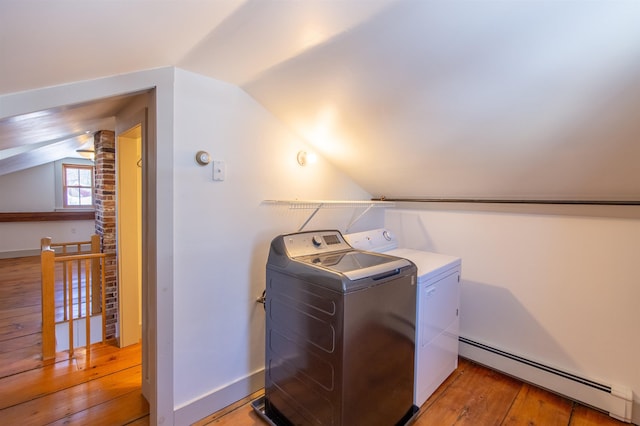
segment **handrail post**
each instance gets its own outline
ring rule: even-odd
[[[56,349],[55,334],[55,299],[54,292],[55,270],[54,262],[55,252],[49,248],[44,248],[41,252],[41,270],[42,324],[42,359],[46,360],[55,358]],[[48,246],[44,244],[45,238],[41,241],[42,247],[50,247],[50,237]]]
[[[51,250],[52,238],[50,237],[43,237],[45,238],[41,238],[41,251],[47,250]]]

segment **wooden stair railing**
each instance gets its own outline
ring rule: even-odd
[[[41,246],[46,243],[52,250],[60,249],[60,255],[91,253],[101,253],[100,237],[94,234],[89,241],[58,243],[52,243],[50,237],[43,238],[41,241]],[[99,260],[95,258],[92,262],[92,279],[91,281],[93,286],[91,290],[92,303],[91,314],[94,315],[100,312],[102,306],[100,296]],[[63,305],[67,307],[67,278],[66,280],[67,269],[63,267]],[[63,311],[64,321],[67,321],[67,309]],[[78,288],[78,298],[80,298],[80,285]],[[80,259],[78,262],[78,270],[80,270]],[[88,246],[89,250],[85,250]],[[70,249],[75,248],[75,250]]]
[[[84,281],[85,289],[85,302],[86,342],[87,348],[91,343],[90,332],[91,314],[102,313],[102,341],[105,342],[106,326],[106,310],[102,308],[105,301],[105,260],[107,255],[100,252],[100,243],[99,236],[93,235],[90,241],[63,243],[52,243],[50,237],[42,238],[41,243],[42,309],[42,356],[43,360],[55,358],[56,350],[55,325],[55,301],[56,263],[62,263],[63,311],[63,321],[69,321],[69,357],[73,356],[74,349],[73,328],[75,319],[82,318],[82,286]],[[74,317],[73,300],[74,266],[76,271],[78,306],[78,315]],[[82,246],[90,246],[90,251],[82,250]],[[58,248],[61,253],[57,254],[55,248]],[[71,247],[75,247],[75,251],[70,251]]]

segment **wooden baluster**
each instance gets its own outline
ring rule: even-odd
[[[82,263],[80,259],[77,259],[77,299],[78,313],[77,318],[82,318],[82,274],[81,276]],[[81,243],[77,243],[76,247],[77,256],[81,254]]]
[[[85,299],[86,303],[85,307],[86,317],[86,353],[89,354],[89,348],[91,344],[91,333],[90,329],[91,315],[89,314],[90,310],[90,294],[91,274],[90,267],[92,261],[88,259],[85,259],[85,277],[86,295]]]
[[[68,307],[67,292],[67,269],[63,263],[62,271],[63,269],[63,278],[62,276],[63,284],[63,320],[66,321],[68,320],[67,305]],[[67,251],[67,248],[65,244],[61,245],[62,249],[62,256],[66,255]]]
[[[91,280],[92,284],[91,289],[91,296],[92,304],[91,313],[96,314],[101,311],[102,307],[100,299],[100,258],[92,259],[92,264],[91,268],[92,274]],[[91,237],[91,253],[101,253],[100,240],[100,236],[94,234]]]
[[[54,292],[55,278],[55,265],[54,261],[55,255],[54,251],[48,248],[41,251],[41,283],[42,327],[42,359],[46,360],[55,358],[56,349],[55,334],[55,296]],[[50,237],[49,242],[46,247],[50,247]]]
[[[69,300],[71,302],[68,306],[69,312],[69,357],[72,357],[74,353],[74,343],[73,339],[74,335],[73,330],[74,323],[73,308],[73,281],[73,261],[65,261],[64,264],[68,269],[68,273],[67,276],[69,280],[68,284]]]

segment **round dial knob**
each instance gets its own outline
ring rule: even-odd
[[[391,241],[392,238],[390,233],[388,233],[390,232],[386,230],[384,231],[383,232],[383,236],[387,241]]]
[[[312,242],[315,247],[320,247],[322,243],[322,240],[320,236],[316,235],[312,237]]]

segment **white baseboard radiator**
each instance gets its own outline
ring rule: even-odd
[[[610,416],[618,420],[629,423],[632,421],[633,394],[631,389],[621,386],[603,384],[530,360],[464,337],[460,337],[459,355],[473,361],[553,392],[592,407],[608,412]]]

